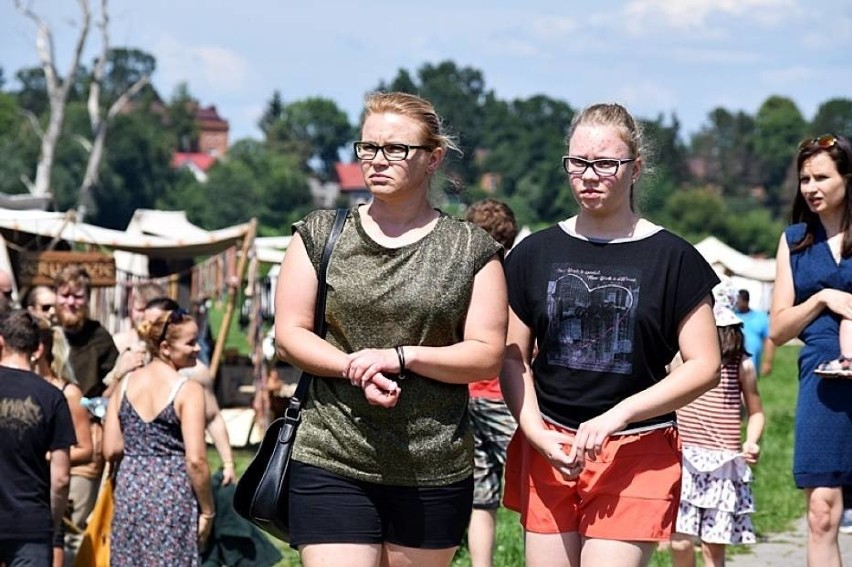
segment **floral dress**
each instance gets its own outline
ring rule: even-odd
[[[110,554],[112,567],[161,565],[171,567],[194,566],[199,565],[199,554],[197,546],[197,503],[186,470],[184,445],[179,420],[172,401],[187,378],[182,379],[175,384],[164,409],[150,422],[143,421],[124,393],[128,376],[122,389],[119,419],[124,440],[124,454],[116,478]]]

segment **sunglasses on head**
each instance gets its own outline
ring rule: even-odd
[[[804,140],[800,143],[798,148],[800,151],[814,145],[821,149],[827,149],[835,145],[838,141],[837,137],[832,134],[826,134],[816,138],[809,138]]]
[[[158,344],[165,340],[168,328],[171,324],[179,322],[181,319],[189,314],[186,310],[182,308],[178,308],[178,309],[171,311],[167,317],[160,335],[158,342]]]

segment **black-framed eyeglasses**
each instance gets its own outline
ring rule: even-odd
[[[42,313],[46,313],[48,312],[52,309],[54,308],[54,304],[42,304],[38,305],[38,311],[39,309]]]
[[[804,140],[799,144],[798,148],[800,151],[812,145],[816,145],[821,149],[827,149],[835,145],[838,141],[837,137],[832,134],[827,134],[814,138],[809,138]]]
[[[373,142],[365,141],[359,141],[354,143],[354,149],[356,156],[359,160],[371,160],[375,158],[380,150],[388,161],[401,161],[407,159],[411,149],[423,149],[430,150],[435,149],[431,146],[419,145],[413,145],[401,143],[391,143],[383,145],[379,145]]]
[[[593,160],[589,160],[576,156],[567,155],[562,157],[562,165],[564,170],[570,175],[575,175],[582,176],[590,166],[596,174],[601,177],[607,177],[616,175],[621,164],[628,163],[636,161],[636,158],[619,159],[617,158],[602,158]]]
[[[181,321],[183,317],[189,315],[188,311],[182,308],[178,308],[178,309],[171,311],[166,319],[157,344],[161,343],[166,337],[169,326],[174,323]]]
[[[13,295],[13,290],[9,289],[10,290],[6,290],[0,291],[4,297],[8,299],[12,299]]]

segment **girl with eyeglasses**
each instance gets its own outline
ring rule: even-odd
[[[579,208],[578,214],[522,240],[506,260],[510,310],[507,346],[501,377],[502,392],[520,427],[508,449],[504,505],[521,513],[527,565],[646,566],[659,542],[669,540],[677,511],[681,476],[681,455],[674,411],[719,383],[720,352],[711,305],[711,291],[719,278],[695,249],[684,240],[642,218],[635,205],[635,188],[646,165],[647,153],[640,127],[627,110],[618,104],[596,104],[577,114],[571,125],[563,165]],[[680,349],[684,363],[668,374],[667,366]]]
[[[452,218],[429,204],[429,188],[448,150],[455,148],[430,102],[404,93],[375,93],[367,99],[360,140],[353,147],[372,201],[351,208],[328,265],[327,335],[324,340],[314,332],[317,268],[335,211],[316,211],[294,225],[294,235],[281,266],[275,302],[275,329],[279,357],[314,375],[290,465],[290,545],[299,550],[303,565],[402,566],[436,567],[449,565],[469,523],[473,497],[473,439],[467,410],[469,382],[491,378],[498,372],[505,341],[507,307],[499,244],[473,223]]]
[[[777,255],[777,269],[770,320],[770,336],[778,346],[798,336],[804,343],[799,355],[799,387],[796,411],[793,474],[796,485],[804,490],[808,511],[808,565],[839,566],[841,561],[837,537],[843,509],[842,487],[852,485],[852,385],[846,370],[852,350],[847,329],[852,315],[852,147],[848,138],[833,134],[803,141],[797,153],[798,190],[792,206],[792,223],[780,238]],[[827,359],[835,361],[820,368]]]

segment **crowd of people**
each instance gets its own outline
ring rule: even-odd
[[[579,112],[568,127],[563,167],[579,212],[516,243],[517,227],[510,207],[492,198],[476,202],[460,220],[431,205],[430,191],[448,154],[460,151],[431,103],[416,95],[394,92],[369,95],[354,151],[372,200],[350,208],[327,269],[326,335],[314,332],[318,266],[335,214],[317,210],[295,223],[275,294],[275,343],[278,358],[314,375],[292,457],[290,485],[290,543],[306,566],[447,566],[466,535],[474,567],[493,564],[496,510],[502,504],[520,514],[526,565],[646,565],[661,544],[670,549],[675,565],[693,565],[699,548],[706,565],[724,565],[726,545],[755,542],[750,467],[759,461],[765,421],[757,378],[772,373],[775,345],[801,338],[793,475],[808,504],[808,564],[840,566],[838,536],[845,513],[843,487],[852,485],[852,176],[852,146],[845,136],[827,135],[801,142],[797,157],[798,186],[790,226],[780,238],[771,313],[751,309],[749,293],[718,276],[691,244],[644,217],[636,203],[653,154],[639,122],[619,103],[594,104]],[[53,285],[30,289],[22,310],[14,310],[6,293],[0,316],[0,504],[14,513],[0,515],[0,565],[73,565],[85,523],[105,482],[114,487],[111,565],[196,565],[217,513],[207,458],[205,429],[223,458],[222,484],[236,480],[231,448],[199,347],[198,324],[157,286],[140,285],[132,297],[130,331],[114,337],[87,314],[90,280],[78,265],[59,272]],[[0,274],[0,292],[11,287],[9,274]],[[92,400],[108,398],[105,414]]]

